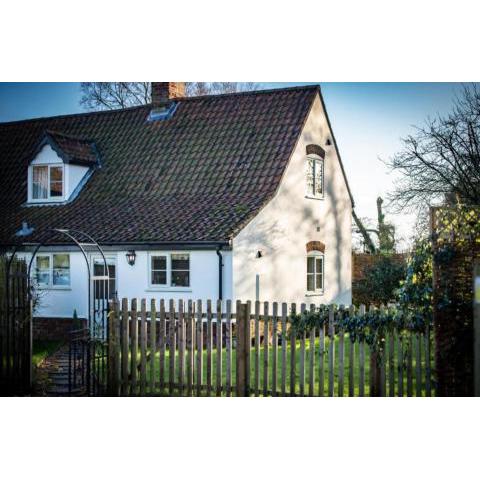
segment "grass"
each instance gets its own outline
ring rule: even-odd
[[[347,397],[349,392],[350,356],[350,341],[346,335],[344,345],[344,381],[343,394]],[[319,379],[320,373],[319,339],[317,337],[314,344],[314,396],[319,395],[320,391]],[[300,364],[301,360],[301,342],[297,339],[295,355],[295,393],[299,394],[301,386]],[[335,337],[335,358],[333,366],[334,376],[334,395],[339,395],[340,386],[339,377],[339,338]],[[325,341],[323,394],[328,396],[329,380],[329,355],[330,343],[327,337]],[[309,392],[310,364],[311,349],[307,338],[305,349],[304,390],[306,396]],[[354,354],[354,366],[353,375],[355,396],[359,395],[359,385],[360,377],[358,344],[356,344]],[[262,395],[264,383],[264,372],[265,350],[262,345],[259,350],[259,390]],[[365,368],[364,372],[365,384],[365,395],[369,395],[370,353],[368,346],[365,346]],[[288,342],[286,360],[286,394],[290,395],[291,351],[291,346]],[[272,390],[273,356],[273,349],[271,344],[268,349],[268,369],[267,390]],[[255,347],[252,347],[250,357],[250,385],[253,394],[255,388]],[[281,382],[282,348],[279,344],[277,348],[277,392],[281,391]],[[407,395],[407,374],[406,361],[408,343],[403,348],[403,393]],[[422,343],[421,373],[422,371],[421,384],[422,395],[425,395],[425,369],[426,365],[424,345]],[[215,392],[216,379],[217,353],[214,347],[212,354],[212,391]],[[398,349],[395,341],[394,351],[395,394],[398,394]],[[226,370],[227,352],[224,347],[221,352],[222,374],[222,385],[226,385]],[[416,350],[414,345],[412,364],[412,387],[414,396],[416,389],[415,377],[416,367]],[[202,361],[203,365],[202,385],[207,385],[207,353],[204,349]],[[158,383],[160,366],[160,354],[156,351],[154,365],[154,378]],[[165,355],[165,380],[168,386],[170,365],[170,354],[167,348]],[[175,369],[174,382],[178,383],[179,367],[179,355],[178,350],[175,354]],[[235,385],[235,349],[232,353],[232,385]],[[146,369],[147,387],[147,393],[150,379],[150,362],[147,361]],[[386,368],[386,391],[389,392],[389,368]],[[196,383],[196,369],[197,355],[195,351],[194,360],[194,383]],[[184,363],[184,371],[186,376],[188,355],[186,352]],[[433,350],[432,348],[430,365],[433,366]],[[137,384],[140,380],[140,371],[138,371]],[[387,346],[386,358],[388,359],[389,351]],[[140,366],[140,352],[137,359]]]
[[[60,347],[61,343],[60,341],[33,341],[32,357],[32,361],[35,366],[40,365],[43,360],[53,353]]]

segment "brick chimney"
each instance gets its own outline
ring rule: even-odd
[[[151,82],[151,91],[152,103],[153,107],[158,107],[163,105],[167,102],[176,98],[180,98],[185,96],[185,82]]]

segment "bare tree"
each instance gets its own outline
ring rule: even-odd
[[[104,110],[128,108],[128,107],[147,104],[151,102],[151,91],[150,82],[84,82],[81,84],[82,96],[80,103],[86,110]],[[244,83],[238,82],[186,82],[186,92],[187,96],[195,96],[213,94],[230,93],[253,90],[258,88],[258,84],[251,82]]]
[[[427,120],[425,127],[416,127],[416,133],[403,139],[403,149],[387,162],[393,171],[399,171],[402,175],[395,185],[395,189],[388,199],[398,211],[403,210],[412,211],[425,209],[429,205],[435,202],[450,203],[480,204],[480,89],[475,85],[464,87],[463,91],[455,100],[452,111],[447,116],[439,116],[433,120]]]
[[[368,218],[359,218],[353,210],[352,215],[354,222],[352,226],[354,234],[360,235],[360,243],[363,244],[363,250],[367,253],[393,253],[395,250],[397,241],[395,233],[395,226],[391,223],[386,221],[382,206],[383,202],[383,198],[379,197],[377,199],[377,223],[376,227],[371,227],[372,221]],[[378,248],[371,238],[370,234],[374,234],[378,240]]]

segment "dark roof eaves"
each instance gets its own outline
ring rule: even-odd
[[[341,157],[337,142],[333,131],[329,117],[323,97],[319,88],[319,94],[323,109],[324,110],[328,126],[331,133],[333,142],[336,150],[340,165],[344,178],[347,189],[351,202],[353,210],[355,205],[353,197],[351,191],[346,173],[344,167]]]

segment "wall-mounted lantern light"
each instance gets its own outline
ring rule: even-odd
[[[127,251],[126,256],[127,261],[129,265],[133,266],[135,264],[136,254],[134,250],[129,250],[131,251]]]

